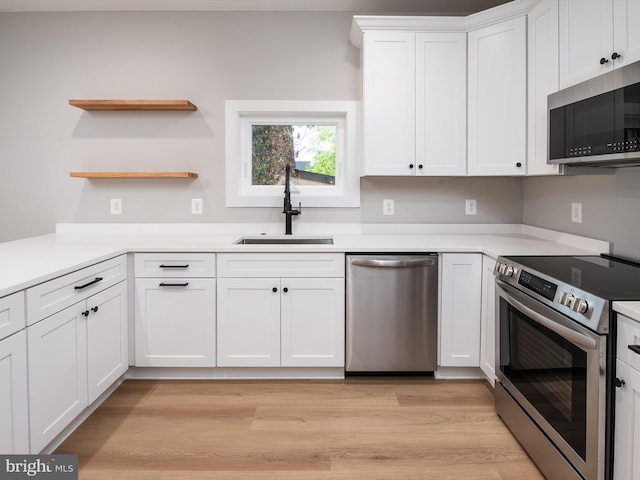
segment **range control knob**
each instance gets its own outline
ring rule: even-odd
[[[583,299],[578,299],[576,298],[571,307],[575,312],[582,314],[586,313],[589,309],[589,304],[587,300]]]
[[[570,307],[570,306],[572,302],[575,298],[574,296],[567,292],[561,292],[558,302],[562,305],[565,306]]]
[[[506,277],[510,277],[514,275],[515,271],[514,267],[510,265],[505,265],[504,272],[503,272]]]

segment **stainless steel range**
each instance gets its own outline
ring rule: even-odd
[[[640,268],[636,263],[603,255],[599,256],[520,256],[498,258],[495,271],[497,300],[496,356],[497,378],[495,395],[497,412],[548,480],[613,480],[613,439],[615,392],[615,341],[616,317],[610,306],[615,300],[640,300]]]

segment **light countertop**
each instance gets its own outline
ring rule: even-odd
[[[613,303],[613,310],[634,320],[640,322],[640,301],[619,301]]]
[[[384,228],[378,233],[334,233],[334,245],[242,245],[233,243],[247,232],[231,233],[214,231],[217,229],[197,229],[180,226],[177,230],[145,228],[138,229],[124,228],[120,232],[112,229],[107,233],[98,229],[85,228],[82,232],[75,229],[61,229],[63,233],[46,235],[0,244],[0,297],[121,254],[132,252],[213,252],[217,253],[240,252],[334,252],[338,253],[355,252],[439,252],[476,252],[496,257],[500,255],[549,255],[598,254],[607,250],[608,243],[546,231],[516,227],[512,228],[485,226],[479,229],[468,228],[469,233],[460,233],[461,229],[451,225],[450,230],[457,233],[446,233],[447,227],[422,229],[421,233],[386,233]]]

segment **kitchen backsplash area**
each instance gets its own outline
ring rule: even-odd
[[[639,220],[640,202],[640,167],[628,167],[614,170],[612,175],[584,175],[553,177],[529,177],[523,180],[523,223],[531,225],[612,242],[614,254],[640,260],[640,224]],[[582,223],[571,222],[571,203],[582,203]]]

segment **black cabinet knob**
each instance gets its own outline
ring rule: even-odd
[[[521,162],[517,162],[516,165],[517,169],[518,168],[522,167],[522,163]]]
[[[288,292],[288,288],[286,287],[284,287],[283,290],[284,293],[287,293]]]
[[[91,311],[95,313],[98,311],[99,307],[98,306],[94,306],[96,307],[91,308]]]
[[[604,65],[610,61],[604,57],[603,56],[600,60],[600,64],[603,65]]]
[[[612,60],[616,60],[616,59],[620,58],[620,56],[617,52],[613,52],[611,58]]]
[[[89,310],[85,310],[87,311],[83,311],[81,314],[86,317],[88,317],[89,313],[90,313]]]
[[[419,164],[418,167],[419,169],[423,169],[423,165],[421,164]]]
[[[272,292],[276,293],[278,289],[275,287],[273,287],[272,290]]]
[[[409,168],[412,169],[414,168],[414,164],[409,164]]]
[[[625,381],[616,377],[614,381],[614,386],[618,388],[625,386]]]

